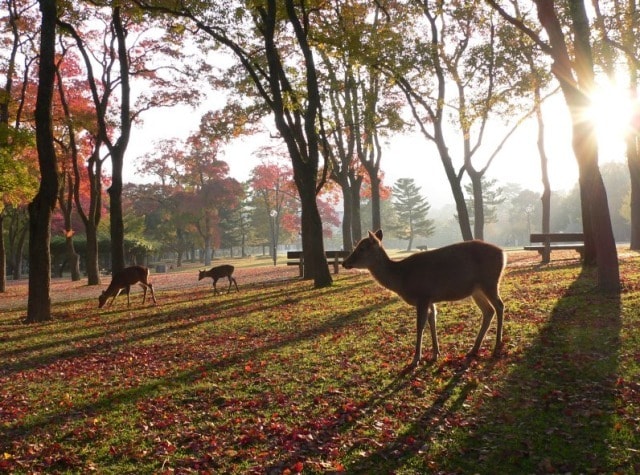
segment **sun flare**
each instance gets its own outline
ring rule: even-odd
[[[599,86],[591,97],[592,104],[589,113],[590,119],[594,122],[598,135],[599,140],[604,141],[624,141],[624,140],[634,123],[634,115],[640,114],[640,110],[637,98],[632,97],[629,90],[612,82],[605,82]]]

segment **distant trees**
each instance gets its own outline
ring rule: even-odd
[[[410,178],[401,178],[396,181],[393,187],[393,206],[397,215],[395,222],[395,226],[391,226],[391,230],[398,239],[408,240],[407,251],[412,250],[414,239],[418,236],[427,237],[432,235],[435,229],[433,220],[427,218],[430,206],[427,200],[420,193],[420,188],[415,184],[415,180]]]
[[[6,292],[6,276],[7,266],[12,271],[14,278],[19,278],[22,253],[28,231],[27,204],[35,195],[38,187],[39,175],[32,123],[25,127],[25,115],[33,109],[33,96],[35,96],[35,81],[31,81],[35,69],[37,29],[38,22],[31,4],[24,4],[19,1],[8,1],[3,32],[3,45],[7,54],[0,63],[0,74],[4,84],[0,92],[0,292]]]
[[[317,4],[292,0],[256,2],[234,10],[228,3],[137,1],[117,4],[54,3],[54,65],[58,96],[48,123],[41,102],[32,105],[36,82],[44,94],[49,64],[39,64],[39,80],[33,74],[36,58],[47,60],[52,45],[42,42],[43,54],[34,54],[40,13],[35,4],[13,0],[3,3],[1,74],[8,79],[0,97],[0,173],[4,204],[0,221],[22,200],[11,195],[13,170],[25,172],[11,161],[30,161],[15,145],[34,132],[33,123],[25,127],[20,116],[34,109],[42,185],[32,205],[31,227],[46,226],[45,214],[36,213],[56,179],[65,185],[55,187],[65,220],[64,231],[72,246],[74,212],[81,217],[87,237],[87,271],[89,283],[99,284],[96,241],[102,207],[102,188],[109,186],[112,270],[124,266],[124,228],[135,229],[181,253],[202,245],[207,263],[219,245],[250,240],[249,218],[257,228],[253,239],[271,238],[276,245],[288,223],[291,239],[300,237],[305,257],[305,274],[318,288],[331,283],[322,239],[335,221],[335,207],[344,204],[343,247],[348,249],[361,232],[362,210],[368,209],[373,229],[379,227],[385,189],[381,164],[385,135],[414,124],[439,157],[451,189],[462,239],[483,238],[495,217],[490,214],[498,203],[485,176],[491,163],[521,121],[536,113],[544,187],[543,230],[559,220],[549,216],[550,193],[540,105],[556,80],[571,114],[573,146],[580,172],[580,217],[570,224],[583,223],[586,240],[586,264],[596,263],[601,288],[615,291],[619,285],[613,228],[625,224],[609,211],[592,123],[581,119],[595,86],[596,61],[608,75],[621,57],[626,62],[630,89],[637,90],[638,41],[633,33],[637,26],[636,5],[622,0],[612,6],[594,2],[594,16],[587,16],[583,0],[565,3],[539,0],[520,8],[518,1],[418,2],[373,3],[360,0]],[[197,133],[180,146],[163,143],[146,168],[160,182],[131,191],[145,196],[146,216],[125,222],[122,207],[124,157],[135,121],[148,109],[183,102],[196,103],[206,86],[227,102],[219,111],[210,112]],[[265,183],[270,166],[243,186],[231,178],[222,156],[223,146],[268,115],[273,119],[271,132],[286,146],[288,186],[293,187],[286,212]],[[630,208],[631,223],[639,221],[637,126],[627,136],[628,166],[633,178],[631,197],[609,205]],[[529,220],[539,208],[525,203],[532,197],[521,193],[519,208]],[[41,261],[30,264],[36,280],[45,270]],[[48,237],[41,228],[37,240],[29,246],[42,246]],[[194,29],[199,31],[198,48],[188,48]],[[398,185],[408,200],[413,192],[406,182]],[[108,185],[102,171],[110,160],[112,173]],[[411,248],[415,223],[410,223],[406,236]],[[52,12],[50,1],[41,0],[42,12]],[[225,59],[218,64],[210,64],[211,52]],[[637,226],[632,225],[632,247],[636,246]],[[5,262],[1,262],[0,291],[3,287]],[[59,156],[61,167],[50,168]],[[343,200],[334,199],[340,188]]]
[[[204,252],[204,265],[210,265],[214,248],[219,247],[225,233],[224,226],[230,222],[230,213],[239,207],[244,197],[244,190],[238,181],[228,176],[229,170],[227,163],[219,159],[219,138],[208,136],[202,130],[189,137],[185,144],[174,141],[168,141],[158,148],[157,153],[146,156],[142,169],[146,175],[156,176],[162,184],[143,189],[143,199],[140,203],[146,203],[145,209],[149,212],[149,230],[154,239],[173,249],[178,255],[182,255],[189,247],[199,243]]]

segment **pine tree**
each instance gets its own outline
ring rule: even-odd
[[[414,179],[408,178],[402,178],[397,180],[393,187],[393,206],[398,216],[397,225],[391,229],[399,239],[408,239],[408,243],[407,252],[412,249],[414,238],[418,236],[427,237],[433,234],[435,229],[434,221],[427,218],[430,207],[429,203],[420,193],[421,188],[416,185]]]

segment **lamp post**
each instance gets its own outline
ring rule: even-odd
[[[278,214],[276,210],[271,210],[270,215],[272,219],[272,232],[273,254],[273,263],[275,267],[276,265],[277,260],[277,256],[276,249],[277,251],[276,236],[276,220],[277,214]]]

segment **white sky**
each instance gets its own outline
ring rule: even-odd
[[[390,186],[399,178],[407,177],[414,178],[422,192],[434,209],[453,202],[450,189],[439,157],[434,146],[419,134],[415,133],[392,138],[384,147],[381,166],[385,174],[385,183]],[[143,123],[134,130],[126,156],[125,181],[142,182],[136,170],[138,165],[137,158],[153,149],[154,142],[167,138],[176,137],[183,138],[197,129],[201,115],[187,106],[146,112]],[[542,192],[540,167],[537,149],[537,130],[531,122],[523,125],[519,131],[512,136],[490,167],[487,176],[498,180],[501,184],[515,183],[534,191]],[[568,190],[577,182],[577,166],[571,148],[571,136],[569,118],[561,97],[557,95],[546,107],[546,141],[552,190]],[[225,148],[223,159],[230,165],[230,175],[241,181],[247,180],[250,171],[260,160],[254,152],[261,146],[260,137],[242,138]],[[624,146],[621,135],[610,131],[608,139],[600,138],[600,163],[624,160]],[[485,154],[493,152],[487,147]]]

